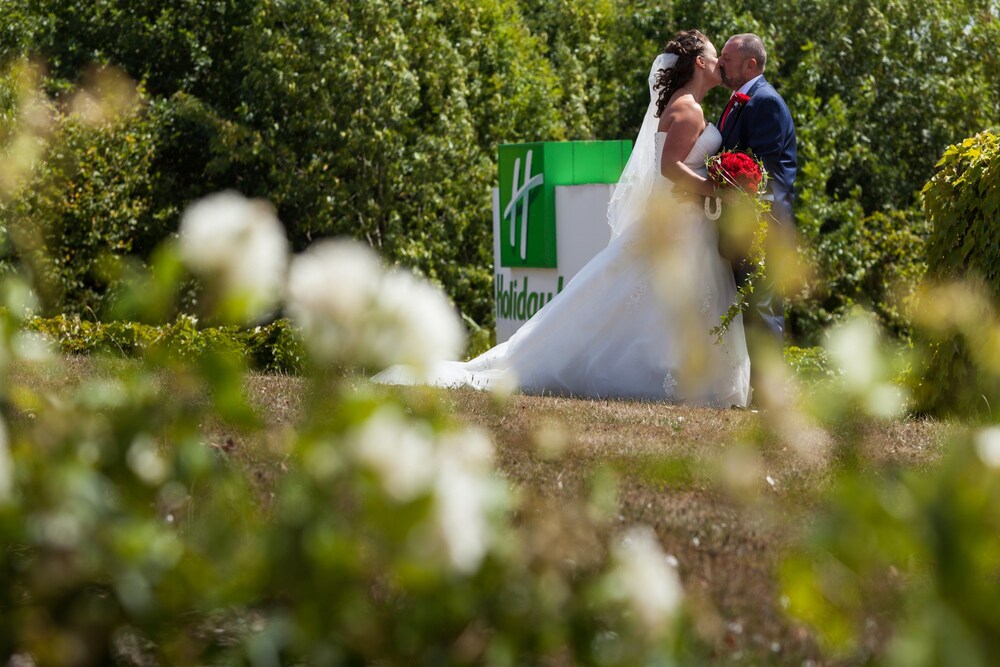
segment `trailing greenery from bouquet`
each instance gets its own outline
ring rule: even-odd
[[[708,176],[722,192],[722,196],[705,199],[705,214],[718,227],[719,249],[722,256],[749,269],[744,282],[738,288],[733,302],[720,318],[720,323],[710,330],[720,342],[733,320],[748,308],[755,288],[766,278],[766,247],[770,202],[764,199],[769,177],[763,163],[746,152],[725,150],[706,159]]]

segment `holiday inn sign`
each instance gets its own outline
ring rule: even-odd
[[[555,187],[560,186],[616,183],[631,151],[631,142],[602,141],[598,142],[561,142],[502,145],[499,149],[499,186],[501,217],[501,232],[506,242],[501,244],[501,266],[557,268]]]
[[[610,233],[606,220],[607,202],[631,152],[631,141],[602,141],[598,142],[559,142],[501,145],[498,152],[499,181],[494,193],[494,258],[496,270],[496,313],[498,342],[505,340],[555,294],[595,254],[606,246]]]

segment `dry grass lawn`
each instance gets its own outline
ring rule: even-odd
[[[699,630],[713,648],[716,664],[798,665],[855,664],[864,657],[838,662],[823,658],[811,631],[785,616],[775,567],[800,528],[807,525],[822,488],[831,481],[835,456],[806,459],[781,443],[747,444],[767,416],[746,411],[691,408],[651,403],[515,395],[502,402],[480,391],[412,389],[415,398],[439,400],[458,418],[489,430],[497,445],[499,469],[506,478],[538,500],[529,507],[549,521],[572,522],[574,502],[587,493],[595,476],[610,471],[618,481],[617,510],[611,515],[611,526],[644,523],[654,527],[666,551],[676,557],[684,586],[695,608]],[[932,464],[945,426],[934,421],[906,420],[872,427],[865,462],[874,467],[895,464],[920,467]],[[245,382],[250,396],[265,417],[272,436],[277,437],[298,419],[303,380],[287,376],[249,374]],[[266,443],[245,442],[219,425],[208,425],[213,443],[226,449],[264,491],[284,468]],[[57,370],[15,369],[15,380],[58,392],[67,390],[86,377],[102,372],[92,360],[73,358]],[[886,619],[872,618],[867,648],[874,649],[885,636]],[[585,550],[589,537],[583,534],[570,549]],[[572,525],[562,525],[562,534],[573,534]],[[831,451],[838,449],[837,435],[833,433]]]
[[[582,400],[556,397],[515,396],[500,407],[490,397],[474,391],[451,391],[442,393],[458,416],[489,429],[498,445],[502,473],[537,490],[559,508],[561,499],[581,493],[586,479],[601,467],[614,470],[619,476],[619,521],[623,524],[641,522],[654,527],[665,550],[677,558],[685,589],[697,606],[700,629],[712,642],[719,664],[836,665],[824,660],[809,630],[786,617],[774,571],[784,549],[807,522],[823,486],[832,480],[831,460],[805,460],[785,445],[765,443],[761,448],[743,444],[765,416],[747,411],[694,408],[639,402]],[[937,422],[907,420],[871,428],[867,464],[925,466],[934,461],[944,426]],[[542,457],[538,444],[562,436],[566,451],[557,458]],[[885,619],[872,618],[869,650],[883,638]]]

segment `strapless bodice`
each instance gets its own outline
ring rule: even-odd
[[[710,122],[696,141],[689,154],[682,163],[697,173],[703,175],[707,173],[705,162],[708,157],[717,153],[721,147],[722,143],[721,132]],[[655,144],[656,148],[655,155],[657,169],[658,173],[667,132],[657,132],[655,136]]]

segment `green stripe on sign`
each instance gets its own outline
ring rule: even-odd
[[[631,152],[631,141],[600,141],[596,142],[555,142],[501,145],[498,150],[501,227],[500,231],[501,253],[501,266],[551,268],[557,267],[556,246],[555,201],[554,190],[556,186],[617,182]]]

